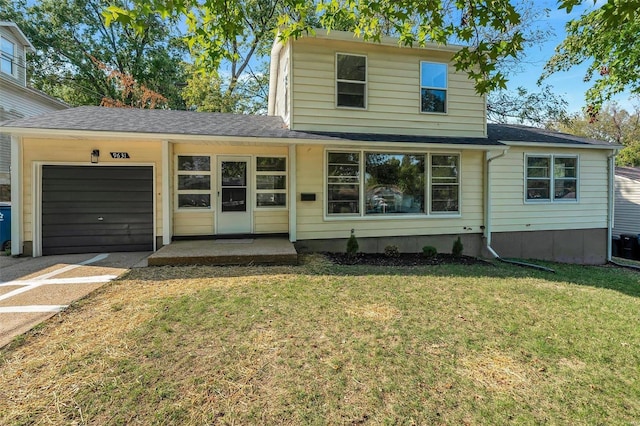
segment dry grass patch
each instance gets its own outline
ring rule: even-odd
[[[137,270],[106,286],[22,339],[21,343],[0,351],[0,424],[305,424],[628,423],[640,417],[639,386],[634,379],[639,364],[640,332],[636,326],[640,309],[637,274],[608,268],[559,268],[559,274],[552,276],[504,265],[494,268],[478,266],[392,269],[384,268],[336,267],[318,257],[301,266],[277,268],[209,268],[205,267],[149,268]]]

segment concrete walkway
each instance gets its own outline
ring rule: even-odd
[[[229,265],[270,264],[287,265],[298,264],[298,254],[293,244],[285,238],[244,238],[238,239],[195,240],[183,241],[174,241],[170,244],[161,248],[148,257],[148,266],[183,265]]]
[[[14,337],[25,332],[64,309],[74,301],[83,297],[135,266],[146,266],[146,259],[150,253],[118,253],[62,255],[33,258],[16,258],[0,256],[0,347],[6,346]]]

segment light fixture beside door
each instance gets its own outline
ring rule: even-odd
[[[94,164],[99,162],[100,151],[97,149],[93,149],[91,152],[91,163],[95,163]]]

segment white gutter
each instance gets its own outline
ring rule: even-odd
[[[16,136],[11,136],[11,167],[10,171],[11,181],[11,195],[12,199],[11,206],[11,252],[12,256],[17,256],[23,253],[22,228],[22,194],[22,142],[20,138]]]
[[[607,157],[608,161],[608,196],[607,241],[607,257],[606,259],[609,263],[612,259],[612,242],[614,221],[615,185],[615,158],[618,152],[617,150],[612,150],[610,155]]]
[[[611,144],[605,143],[597,144],[599,143],[585,143],[581,144],[563,143],[530,142],[516,141],[511,141],[499,139],[499,142],[509,146],[528,147],[532,148],[536,147],[547,148],[556,148],[579,149],[602,149],[611,150],[612,146]]]
[[[162,180],[162,241],[163,246],[170,245],[172,236],[171,233],[171,200],[172,198],[170,188],[170,180],[171,176],[170,171],[170,142],[166,140],[162,140],[162,166],[161,170]],[[156,243],[154,240],[154,247],[157,251]]]
[[[289,239],[292,243],[297,241],[297,154],[297,147],[293,144],[289,146],[288,158],[289,157],[289,211]]]
[[[485,172],[485,226],[484,232],[487,250],[496,258],[500,259],[500,257],[491,246],[492,240],[492,220],[491,197],[491,179],[490,166],[492,161],[507,154],[508,148],[499,153],[492,155],[492,151],[486,151],[485,154],[486,165]]]
[[[279,57],[281,50],[283,46],[283,42],[279,40],[279,32],[275,39],[271,50],[270,63],[269,95],[268,96],[268,115],[271,116],[275,115],[275,101],[277,89],[277,81],[279,65]]]

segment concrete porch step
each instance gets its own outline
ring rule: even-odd
[[[298,254],[293,244],[285,238],[243,238],[241,239],[227,239],[207,240],[175,241],[152,254],[147,260],[149,266],[208,265],[251,265],[258,264],[281,265],[293,265],[298,263]]]

